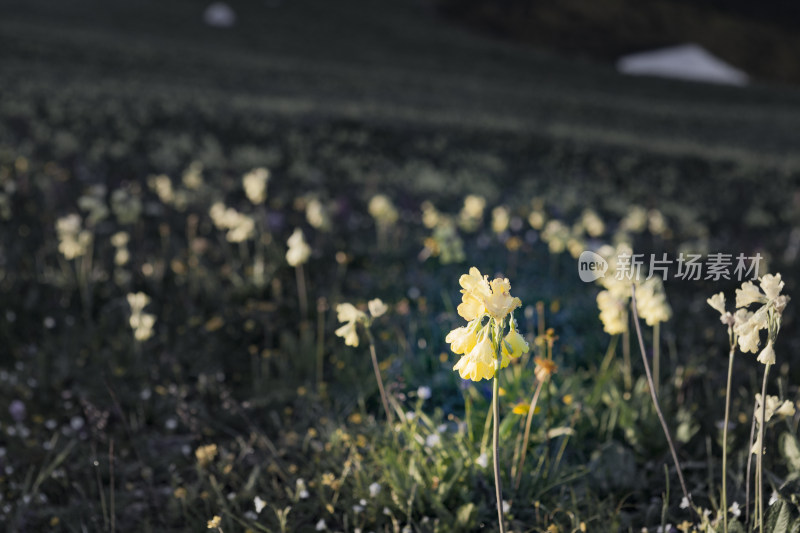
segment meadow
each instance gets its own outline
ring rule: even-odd
[[[496,397],[504,522],[507,531],[745,531],[756,522],[755,457],[762,456],[764,531],[797,531],[800,526],[800,442],[798,438],[795,302],[778,299],[772,277],[750,289],[735,279],[674,279],[637,285],[645,353],[679,460],[691,502],[684,500],[680,480],[653,403],[630,309],[630,290],[611,281],[619,253],[760,255],[759,276],[782,273],[782,294],[794,297],[800,237],[795,91],[785,88],[729,89],[624,81],[613,74],[544,57],[536,65],[546,82],[503,67],[521,60],[517,53],[448,33],[451,71],[398,86],[403,70],[372,71],[364,79],[306,70],[297,57],[334,52],[293,48],[291,62],[208,55],[190,32],[184,48],[157,53],[163,34],[140,44],[43,22],[24,12],[1,21],[0,178],[0,518],[6,531],[466,531],[498,529],[490,407]],[[516,329],[530,348],[495,373],[498,381],[461,379],[450,332],[465,325],[462,307],[463,276],[472,268],[510,281]],[[726,329],[725,316],[735,301],[771,312],[768,332]],[[466,83],[466,53],[532,93]],[[580,281],[577,256],[593,249],[611,262],[607,277],[594,284]],[[726,397],[730,397],[725,501],[722,506],[722,464]],[[764,453],[752,454],[754,416],[765,420]],[[775,395],[769,416],[754,414],[756,394]],[[765,382],[764,349],[774,346],[775,362]],[[203,60],[219,67],[220,80],[205,77]],[[721,291],[729,304],[720,311],[707,300]],[[646,105],[650,93],[665,94],[663,107]],[[581,75],[600,81],[588,98]]]

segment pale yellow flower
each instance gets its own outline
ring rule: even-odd
[[[207,529],[212,529],[219,528],[221,525],[221,517],[217,515],[215,515],[212,519],[208,521],[207,525]]]
[[[754,303],[766,303],[767,300],[764,294],[752,282],[748,281],[743,283],[740,289],[736,289],[736,308],[746,307]]]
[[[648,213],[642,206],[632,206],[627,214],[620,222],[620,229],[623,231],[630,231],[636,233],[640,233],[647,227],[648,219]]]
[[[489,337],[488,330],[484,330],[484,333],[474,347],[466,354],[462,356],[452,369],[458,371],[462,379],[469,379],[473,381],[479,381],[483,379],[491,379],[495,373],[495,358],[492,343]]]
[[[373,318],[377,318],[381,316],[387,312],[388,307],[383,301],[378,298],[376,298],[368,302],[368,307],[370,314]]]
[[[359,345],[359,338],[357,332],[357,322],[362,321],[366,321],[367,317],[365,313],[357,309],[350,303],[337,304],[337,319],[344,324],[335,331],[335,334],[343,338],[346,345],[356,347]]]
[[[738,343],[741,351],[744,353],[750,352],[755,353],[758,351],[759,344],[760,342],[759,329],[753,327],[751,328],[743,329],[738,333]]]
[[[449,332],[445,340],[451,345],[451,350],[456,354],[464,354],[470,352],[478,342],[478,338],[477,334],[480,327],[480,320],[476,319],[468,324],[466,327],[459,327]]]
[[[773,347],[772,341],[768,341],[766,346],[760,353],[757,358],[757,361],[763,364],[775,364],[776,360],[775,353]]]
[[[170,204],[175,200],[175,195],[170,178],[166,175],[161,175],[148,177],[148,186],[153,190],[154,190],[161,201],[166,204]]]
[[[508,209],[504,206],[498,206],[493,209],[492,214],[492,230],[496,233],[501,233],[507,230],[510,222],[510,214]]]
[[[637,308],[639,316],[644,319],[648,326],[653,326],[657,323],[668,321],[671,318],[672,312],[671,308],[667,302],[662,283],[659,278],[653,277],[641,284],[637,291]]]
[[[266,198],[267,183],[270,176],[269,171],[265,168],[256,168],[245,174],[242,178],[243,187],[248,198],[253,204],[258,205],[264,202]]]
[[[605,224],[596,212],[590,208],[583,211],[581,218],[581,226],[585,229],[587,234],[591,237],[596,238],[602,235],[605,231]]]
[[[306,242],[302,231],[297,227],[287,242],[289,248],[288,249],[286,255],[287,262],[292,266],[295,267],[304,263],[307,261],[311,254],[311,248]]]
[[[370,201],[368,207],[368,211],[379,224],[390,226],[394,224],[399,219],[399,213],[389,198],[384,195],[380,194],[373,197]]]
[[[491,289],[491,294],[486,298],[484,302],[487,313],[498,322],[507,316],[512,311],[521,305],[521,301],[517,298],[510,295],[510,281],[506,278],[497,278],[490,283]]]
[[[725,315],[727,312],[725,306],[726,300],[723,292],[720,292],[707,299],[707,303],[713,308],[718,311],[721,315]]]
[[[503,340],[502,347],[502,355],[501,368],[507,367],[511,359],[519,358],[523,353],[529,352],[529,344],[519,332],[512,328]]]
[[[597,296],[597,302],[600,313],[600,319],[604,327],[604,331],[612,335],[625,332],[628,328],[626,306],[625,302],[614,295],[609,290],[603,290]]]
[[[775,275],[768,274],[761,277],[760,282],[761,288],[764,292],[767,299],[771,301],[777,299],[784,286],[784,282],[781,279],[781,274],[779,273]]]

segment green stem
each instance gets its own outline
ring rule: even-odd
[[[727,476],[727,459],[728,431],[730,408],[731,385],[732,381],[732,374],[735,351],[735,345],[732,345],[729,355],[729,361],[727,379],[724,423],[723,428],[723,446],[722,469],[722,500],[721,504],[723,516],[723,533],[727,533],[728,529],[728,519],[727,515],[728,511],[727,500],[727,486],[726,482]]]

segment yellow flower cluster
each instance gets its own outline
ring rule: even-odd
[[[507,366],[512,358],[518,357],[529,350],[529,346],[522,335],[516,330],[516,323],[511,319],[508,333],[501,339],[494,338],[495,332],[500,332],[505,318],[515,309],[521,305],[521,300],[510,295],[510,284],[508,279],[497,278],[489,283],[488,276],[482,276],[478,268],[472,267],[468,274],[462,275],[459,281],[462,288],[462,302],[458,307],[458,314],[468,322],[467,326],[456,328],[447,335],[446,340],[450,345],[453,353],[463,355],[453,368],[462,378],[477,381],[494,377],[496,370]],[[495,346],[496,341],[500,346],[500,358],[499,362]],[[489,322],[483,323],[488,316]]]

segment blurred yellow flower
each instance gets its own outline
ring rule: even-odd
[[[388,197],[379,193],[371,199],[368,206],[368,211],[378,224],[387,226],[391,226],[398,220],[399,216],[398,212]]]
[[[345,322],[334,333],[343,338],[346,345],[356,347],[359,345],[359,338],[357,333],[356,324],[359,321],[367,321],[367,315],[363,312],[358,310],[350,303],[337,304],[337,317],[340,322]]]
[[[257,168],[252,170],[243,176],[242,182],[246,195],[251,202],[256,205],[263,203],[266,198],[266,190],[267,184],[270,174],[266,168]]]
[[[311,252],[311,248],[306,242],[302,231],[297,227],[287,242],[289,248],[286,254],[286,260],[291,266],[296,267],[306,262],[310,256]]]
[[[215,515],[212,519],[208,521],[207,525],[207,529],[212,529],[219,528],[221,524],[221,517],[217,515]]]
[[[210,444],[202,446],[196,449],[195,454],[197,460],[200,467],[205,467],[212,462],[218,453],[217,444]]]

